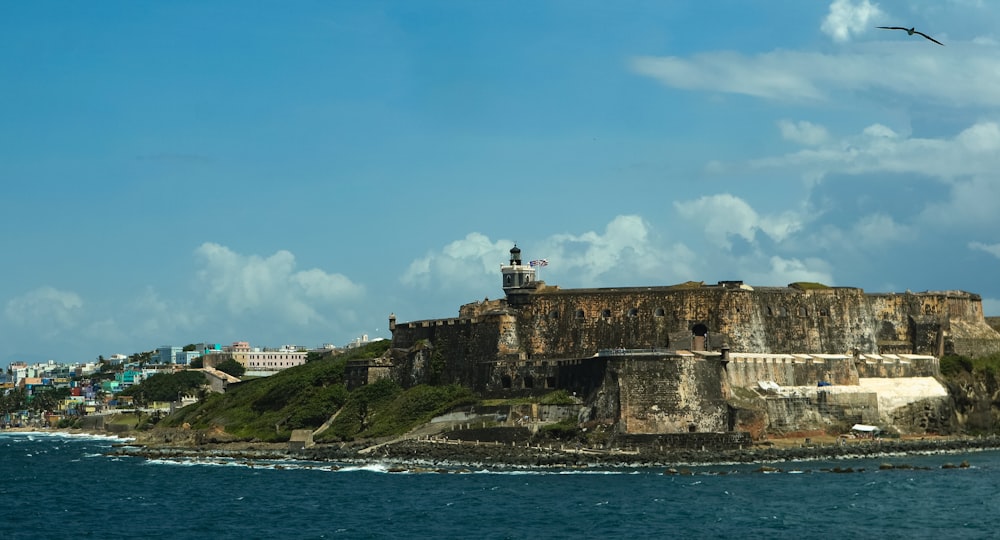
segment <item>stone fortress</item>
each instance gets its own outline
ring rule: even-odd
[[[846,429],[858,422],[906,434],[953,431],[957,423],[948,392],[939,379],[938,357],[949,353],[977,357],[1000,351],[1000,334],[985,322],[980,296],[963,291],[867,293],[860,289],[798,282],[785,287],[753,287],[736,280],[709,285],[694,281],[671,286],[583,289],[561,289],[536,279],[535,267],[523,263],[516,244],[500,271],[505,298],[462,305],[456,318],[399,322],[391,314],[392,347],[383,358],[352,362],[347,369],[348,383],[355,386],[390,376],[402,385],[458,383],[489,397],[537,396],[561,388],[582,400],[577,419],[585,425],[602,425],[622,436],[675,436],[679,434],[748,434],[756,440],[770,434],[839,428]]]

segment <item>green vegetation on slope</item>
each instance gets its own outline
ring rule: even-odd
[[[578,398],[573,397],[565,390],[555,390],[540,397],[532,396],[519,397],[515,398],[485,399],[480,402],[482,405],[491,406],[501,406],[526,405],[534,403],[538,403],[542,405],[572,405],[581,402]]]
[[[356,389],[352,392],[340,413],[328,429],[319,436],[317,440],[351,440],[355,438],[369,438],[401,435],[436,416],[459,406],[473,404],[476,400],[468,389],[459,385],[437,386],[420,385],[403,391],[393,380],[383,379]]]
[[[325,442],[399,436],[439,415],[461,406],[477,404],[478,400],[471,390],[460,385],[421,385],[404,390],[392,379],[383,379],[350,391],[345,386],[344,374],[348,360],[376,358],[385,353],[391,343],[387,340],[372,343],[339,356],[312,357],[306,364],[284,370],[271,376],[247,381],[229,387],[226,394],[212,394],[200,403],[186,407],[161,421],[159,426],[178,427],[187,424],[194,429],[222,428],[228,433],[242,439],[270,442],[287,441],[294,429],[317,429],[336,415],[327,429],[316,436],[316,441]],[[547,404],[569,404],[577,401],[564,390],[557,390],[539,398],[523,398],[519,401]]]
[[[1000,400],[996,399],[1000,392],[1000,352],[988,356],[972,358],[958,355],[946,355],[940,359],[940,371],[949,393],[952,397],[956,411],[962,420],[962,429],[969,434],[995,434],[1000,432]]]
[[[349,440],[360,437],[376,437],[398,435],[427,420],[456,406],[474,403],[474,398],[470,391],[460,386],[420,386],[404,391],[390,379],[383,380],[348,391],[344,383],[344,373],[348,360],[374,358],[382,355],[391,345],[385,339],[334,357],[315,358],[303,365],[284,370],[269,377],[251,380],[229,388],[226,394],[212,394],[202,402],[182,409],[162,422],[164,426],[178,427],[186,423],[196,429],[219,427],[240,438],[274,442],[287,440],[294,429],[317,429],[335,413],[340,412],[331,426],[320,438],[330,440]]]
[[[132,396],[136,406],[143,406],[155,401],[177,401],[180,394],[194,394],[205,382],[205,377],[203,373],[198,371],[182,371],[172,374],[156,374],[136,385],[122,391],[119,395]]]
[[[228,359],[215,366],[216,369],[230,375],[238,378],[243,376],[246,371],[245,367],[235,359]]]
[[[950,378],[966,373],[971,374],[979,374],[993,376],[1000,374],[1000,353],[995,353],[988,356],[972,358],[959,355],[945,355],[940,360],[940,371],[943,376]]]

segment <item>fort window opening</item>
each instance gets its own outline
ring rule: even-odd
[[[654,316],[659,317],[663,317],[665,316],[665,312],[664,308],[660,307],[662,308],[657,308],[655,311]]]
[[[638,312],[637,308],[630,308],[627,313],[628,317],[637,317],[638,313]]]
[[[510,376],[509,375],[505,375],[501,377],[501,380],[502,388],[506,389],[510,389],[512,385],[512,381]]]
[[[768,306],[767,306],[766,310],[767,316],[773,316],[773,311],[772,307]]]
[[[549,377],[545,378],[545,387],[550,389],[556,387],[556,381],[555,377]]]
[[[557,310],[553,310],[549,313],[549,317],[553,319],[559,319],[559,311]]]
[[[580,309],[577,309],[575,313],[575,318],[578,319],[584,319],[585,315],[584,310]]]
[[[779,307],[779,315],[782,317],[787,317],[788,313],[787,309],[783,306]]]
[[[697,427],[696,425],[692,423],[693,424],[689,424],[688,428],[688,432],[693,433],[697,431]]]
[[[602,312],[601,316],[604,318],[610,318],[611,316],[611,310],[609,309],[603,309]]]
[[[801,306],[798,310],[798,315],[801,317],[806,317],[808,316],[808,312],[806,308]]]
[[[534,382],[533,377],[529,375],[524,377],[523,382],[524,388],[529,389],[534,388]]]
[[[819,312],[821,317],[822,316],[825,317],[829,316],[829,312],[827,308],[820,308]]]

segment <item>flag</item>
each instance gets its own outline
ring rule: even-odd
[[[549,265],[547,259],[540,259],[536,260],[533,260],[528,263],[532,267],[536,267],[545,266]]]

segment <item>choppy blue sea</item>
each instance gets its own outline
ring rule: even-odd
[[[330,463],[288,462],[250,463],[218,459],[170,461],[105,455],[117,440],[82,436],[0,433],[0,538],[141,538],[145,539],[284,538],[722,538],[752,535],[756,538],[1000,538],[1000,452],[880,458],[872,460],[775,464],[782,472],[758,473],[759,465],[728,465],[689,467],[690,475],[665,475],[663,469],[476,471],[464,473],[396,473],[381,465],[331,467]],[[878,470],[882,462],[913,465],[927,470]],[[942,469],[942,464],[968,461],[970,468]],[[849,474],[824,471],[836,467],[866,470]]]

